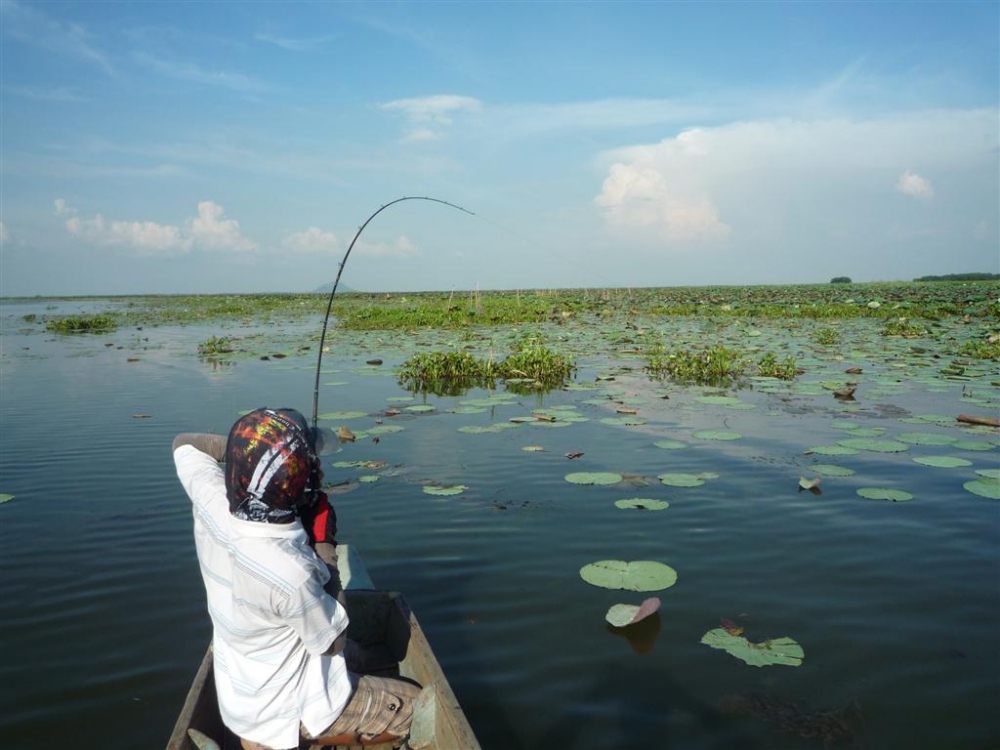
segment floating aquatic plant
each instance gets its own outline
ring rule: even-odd
[[[421,490],[426,494],[437,496],[452,496],[462,494],[468,487],[464,485],[452,485],[448,486],[428,485],[424,485]]]
[[[957,468],[971,466],[972,462],[966,459],[949,456],[919,456],[912,458],[914,462],[931,467],[942,468]]]
[[[901,490],[882,488],[866,488],[857,489],[857,494],[863,498],[877,500],[886,500],[894,502],[904,502],[913,499],[913,495],[907,492]]]
[[[973,494],[991,499],[995,499],[1000,500],[1000,481],[993,478],[985,478],[967,481],[963,485],[964,489]]]
[[[773,665],[801,666],[804,657],[804,650],[796,641],[788,637],[776,638],[757,643],[752,643],[741,635],[736,635],[723,628],[717,628],[707,632],[701,639],[701,643],[726,652],[750,665],[759,667]]]
[[[611,606],[605,616],[606,621],[614,627],[622,628],[639,622],[658,611],[662,604],[660,599],[656,597],[649,597],[639,605],[623,604],[616,604]]]
[[[587,582],[595,586],[612,589],[622,589],[636,591],[657,591],[671,587],[676,583],[677,573],[672,567],[656,561],[643,560],[627,562],[620,560],[602,560],[583,566],[580,570],[580,576]]]
[[[620,483],[623,479],[622,474],[610,472],[575,472],[566,475],[565,480],[571,483],[585,485],[610,485]]]
[[[663,500],[643,498],[630,498],[628,499],[620,499],[615,502],[615,506],[621,509],[656,510],[661,510],[669,507],[669,502]]]

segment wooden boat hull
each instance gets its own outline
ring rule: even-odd
[[[414,680],[425,688],[416,707],[413,725],[407,746],[413,750],[482,750],[415,616],[399,593],[375,590],[359,558],[346,544],[338,548],[339,567],[346,596],[350,622],[347,636],[362,645],[380,667],[369,672],[382,676],[401,676]],[[212,649],[210,645],[196,675],[167,746],[167,750],[215,750],[212,745],[227,750],[235,738],[223,725],[219,715],[215,690]],[[319,750],[318,746],[303,744],[303,748]],[[196,740],[211,743],[199,747]],[[376,746],[388,750],[390,745]]]

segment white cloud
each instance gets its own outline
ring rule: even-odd
[[[311,38],[303,38],[281,37],[272,34],[264,33],[257,33],[254,38],[259,41],[274,45],[289,51],[302,52],[307,52],[321,47],[335,38],[333,35],[328,35]]]
[[[411,130],[404,135],[402,141],[406,143],[426,142],[440,138],[442,131],[454,123],[454,117],[460,114],[478,114],[483,106],[480,101],[474,98],[456,95],[434,95],[425,97],[400,99],[380,104],[382,110],[402,112],[411,125]]]
[[[420,255],[419,251],[408,238],[404,236],[400,236],[395,243],[359,243],[357,246],[357,251],[359,255],[371,257],[412,257]]]
[[[894,222],[909,221],[908,214],[893,214],[892,187],[923,200],[935,195],[931,181],[907,169],[915,154],[936,174],[954,175],[966,193],[988,196],[996,193],[997,113],[994,109],[947,111],[922,111],[861,120],[844,119],[751,121],[690,129],[660,141],[617,149],[603,154],[600,163],[604,173],[602,188],[595,199],[609,230],[661,247],[665,240],[675,249],[687,243],[729,239],[732,249],[788,247],[849,236],[853,238],[884,236]]]
[[[64,225],[70,234],[87,244],[123,248],[137,255],[175,256],[187,253],[196,248],[203,250],[246,252],[257,250],[258,245],[242,235],[238,221],[223,218],[224,208],[210,201],[204,201],[198,204],[198,216],[187,222],[187,231],[180,226],[147,221],[107,221],[100,212],[90,219],[79,217],[77,210],[60,198],[54,201],[56,215],[69,216]]]
[[[198,204],[198,216],[191,221],[191,236],[200,248],[241,251],[252,251],[258,248],[256,243],[242,236],[238,221],[230,219],[223,219],[224,211],[223,207],[211,201],[203,201]]]
[[[0,220],[0,244],[6,244],[9,239],[9,232],[6,223]]]
[[[930,181],[918,174],[908,170],[900,175],[896,183],[896,187],[899,192],[920,199],[928,200],[934,197],[934,189]]]
[[[283,249],[298,253],[321,253],[326,254],[339,252],[339,241],[333,233],[325,232],[316,227],[310,227],[306,230],[288,235],[282,241],[281,245]]]

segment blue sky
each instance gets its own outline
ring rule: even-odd
[[[476,217],[425,201],[408,201],[388,208],[365,230],[345,269],[342,284],[361,290],[488,289],[826,282],[842,274],[861,282],[970,271],[1000,271],[1000,6],[997,2],[681,3],[354,3],[10,2],[0,2],[0,251],[0,296],[212,292],[309,291],[331,280],[356,229],[378,207],[400,196],[426,195],[460,204]]]

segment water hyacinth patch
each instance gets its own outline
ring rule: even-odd
[[[620,560],[602,560],[583,566],[580,570],[581,579],[592,585],[604,588],[638,591],[657,591],[671,587],[676,583],[677,573],[673,568],[657,561],[644,560],[627,562]]]
[[[741,635],[736,635],[723,628],[717,628],[707,632],[701,639],[701,643],[726,652],[750,665],[759,667],[773,665],[801,666],[804,656],[804,650],[796,641],[787,637],[776,638],[757,643],[753,643]]]

